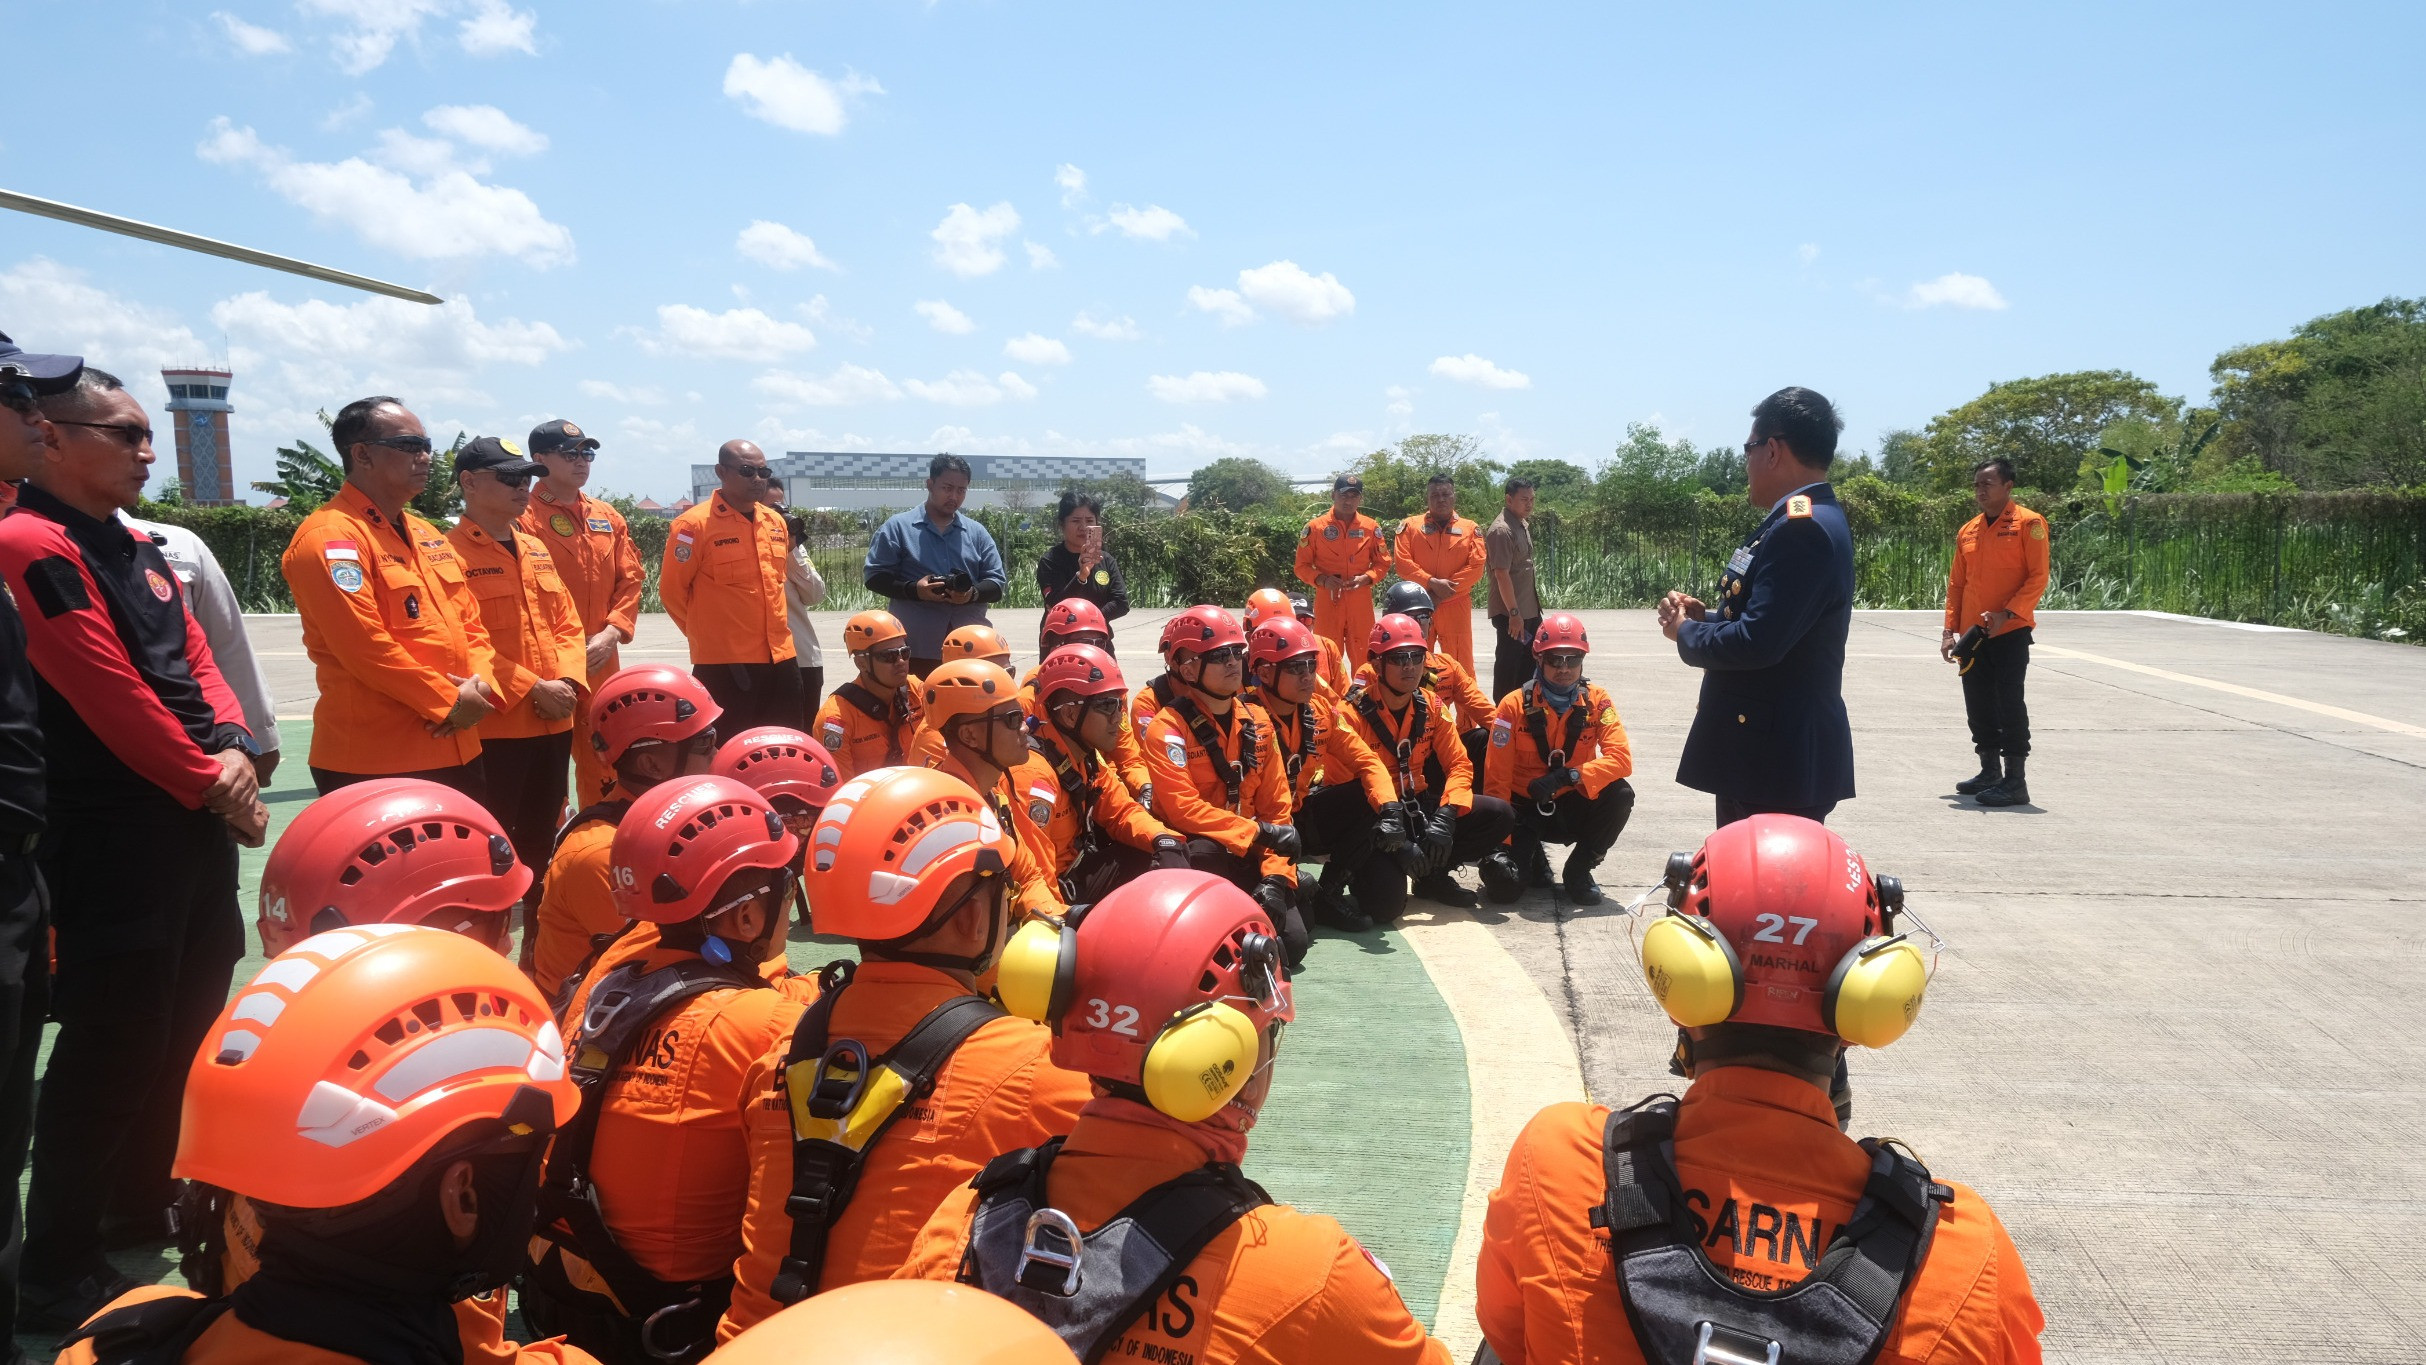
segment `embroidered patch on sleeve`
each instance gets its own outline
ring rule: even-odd
[[[62,556],[50,555],[29,564],[24,573],[27,586],[45,619],[54,619],[72,611],[88,609],[92,603],[78,565]]]

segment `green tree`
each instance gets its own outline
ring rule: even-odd
[[[434,452],[429,474],[422,490],[410,499],[408,505],[413,512],[443,527],[448,526],[460,516],[462,508],[461,492],[454,476],[454,465],[457,454],[470,438],[460,430],[446,450]]]
[[[1570,505],[1581,502],[1589,496],[1592,478],[1589,471],[1568,461],[1553,459],[1532,459],[1513,462],[1507,471],[1509,476],[1530,478],[1535,482],[1537,501],[1556,505]]]
[[[1245,457],[1225,457],[1199,468],[1190,477],[1187,495],[1190,509],[1240,511],[1292,496],[1287,476],[1261,461]]]
[[[307,440],[298,439],[292,445],[279,447],[276,453],[277,479],[252,483],[254,490],[286,499],[287,506],[300,514],[308,514],[333,497],[343,483],[344,474],[338,463]]]
[[[2136,417],[2154,421],[2178,420],[2183,403],[2159,392],[2153,383],[2124,371],[2110,370],[2056,374],[1995,384],[1979,397],[1932,419],[1927,428],[1923,462],[1929,484],[1947,491],[1966,487],[1976,464],[1999,456],[2012,462],[2022,487],[2054,491],[2073,486],[2082,460],[2095,452],[2100,433],[2117,422]]]
[[[1877,459],[1880,477],[1891,483],[1902,485],[1919,485],[1927,480],[1927,439],[1921,432],[1908,429],[1889,430],[1882,438]]]
[[[2225,351],[2211,366],[2216,405],[2223,422],[2216,449],[2225,463],[2252,459],[2309,489],[2426,484],[2426,299],[2392,299],[2310,320],[2285,339]]]
[[[1425,507],[1425,487],[1433,475],[1446,472],[1454,478],[1463,515],[1491,503],[1503,466],[1485,456],[1480,440],[1470,435],[1420,434],[1368,454],[1352,468],[1364,482],[1364,512],[1386,523],[1419,512]]]

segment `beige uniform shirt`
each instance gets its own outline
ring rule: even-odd
[[[1533,549],[1528,522],[1511,518],[1504,509],[1485,532],[1487,600],[1487,615],[1494,617],[1513,615],[1520,620],[1532,620],[1542,615],[1536,589]],[[1495,571],[1505,570],[1514,593],[1513,603],[1504,597]]]

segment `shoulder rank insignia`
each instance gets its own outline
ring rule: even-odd
[[[1786,514],[1788,518],[1809,518],[1812,514],[1812,499],[1807,495],[1797,494],[1788,500]]]

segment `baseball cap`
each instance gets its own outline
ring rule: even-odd
[[[1361,492],[1363,488],[1361,477],[1354,474],[1342,474],[1335,477],[1333,491],[1354,491]]]
[[[520,447],[508,439],[483,436],[470,440],[456,455],[455,468],[457,472],[484,470],[507,476],[545,474],[545,467],[525,457]]]
[[[31,380],[37,393],[45,394],[65,392],[83,366],[83,357],[25,352],[5,334],[0,334],[0,375],[12,374]]]
[[[557,453],[583,449],[594,450],[600,447],[599,441],[586,435],[581,428],[568,420],[556,419],[539,425],[529,432],[528,447],[532,454]]]

